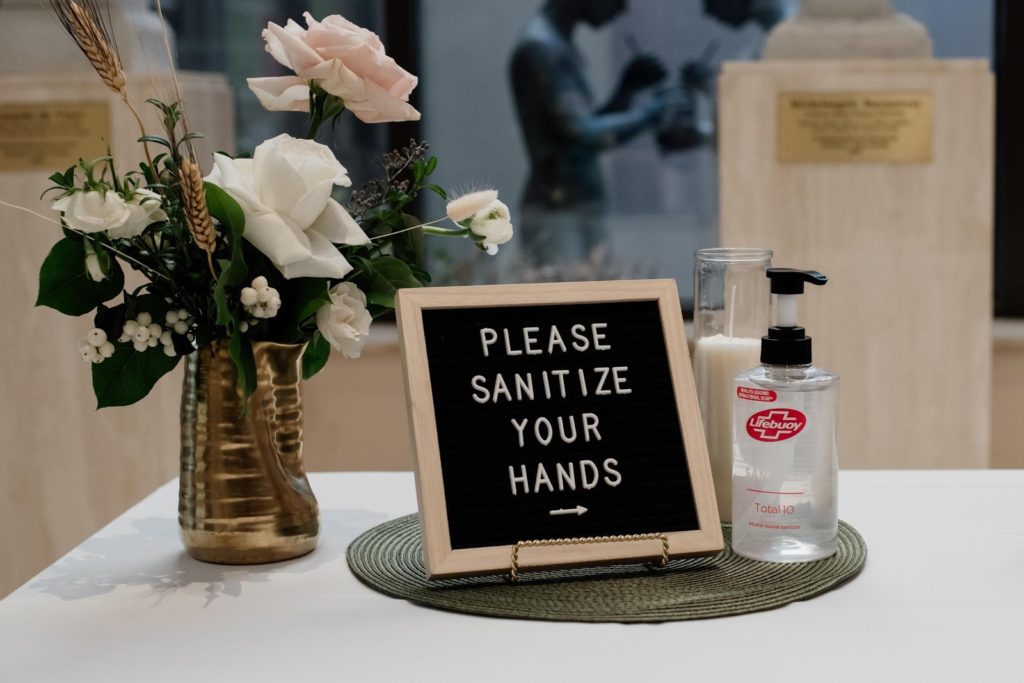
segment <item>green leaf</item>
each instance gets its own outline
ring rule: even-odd
[[[254,393],[256,386],[256,367],[251,342],[236,328],[232,332],[229,342],[228,350],[238,372],[238,385],[246,399]]]
[[[431,175],[436,169],[438,162],[438,158],[435,156],[431,156],[426,163],[426,175]]]
[[[137,142],[148,142],[160,145],[170,149],[170,142],[166,139],[162,137],[154,135],[145,135],[138,138]]]
[[[131,405],[146,396],[161,377],[174,369],[181,357],[167,357],[161,347],[150,348],[143,352],[137,352],[131,343],[114,342],[115,353],[109,358],[100,363],[92,365],[92,383],[97,402],[97,408]]]
[[[357,283],[367,296],[367,302],[389,308],[394,308],[394,298],[397,290],[404,287],[421,287],[422,285],[405,262],[392,256],[381,256],[371,260],[359,259],[359,266],[362,271],[357,279]]]
[[[302,357],[302,367],[303,379],[308,380],[318,373],[326,364],[329,358],[331,346],[318,331],[307,346]]]
[[[427,174],[427,167],[425,162],[421,159],[418,159],[413,162],[412,168],[414,185],[419,185]]]
[[[434,184],[424,184],[421,188],[433,192],[441,198],[442,200],[447,201],[448,199],[448,195],[446,191],[441,186]]]
[[[231,322],[233,318],[227,294],[227,286],[231,273],[231,262],[227,260],[217,260],[222,272],[214,286],[213,295],[216,311],[215,321],[218,326],[226,326]]]
[[[422,221],[413,215],[401,213],[403,231],[392,239],[393,255],[397,257],[408,264],[415,274],[418,264],[422,263],[426,249],[425,240],[425,234],[422,229],[410,229],[421,225]]]
[[[235,261],[236,253],[240,259],[241,251],[241,242],[245,226],[245,216],[239,204],[227,193],[219,187],[208,182],[204,184],[209,213],[227,230],[232,253],[232,262]]]
[[[230,247],[230,258],[217,260],[222,271],[215,285],[213,295],[216,306],[216,323],[225,327],[232,318],[227,293],[227,288],[238,288],[244,286],[248,277],[248,269],[245,262],[242,244],[245,222],[245,216],[239,204],[229,195],[216,185],[205,183],[205,189],[208,208],[212,216],[217,219],[227,234]]]
[[[68,183],[66,177],[66,173],[56,172],[52,174],[47,178],[57,186],[66,190],[70,189],[74,186]]]
[[[94,309],[100,304],[113,298],[121,292],[124,284],[123,270],[115,259],[111,259],[107,279],[100,282],[93,281],[86,270],[85,259],[86,255],[83,238],[77,235],[63,238],[55,244],[40,268],[39,289],[36,305],[49,307],[71,316],[82,315]],[[97,246],[98,251],[103,246]]]

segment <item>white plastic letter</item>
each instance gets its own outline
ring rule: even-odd
[[[592,460],[580,460],[580,472],[583,488],[588,490],[595,488],[599,480],[599,471],[597,466]]]
[[[484,357],[489,357],[489,346],[495,343],[498,338],[497,332],[491,328],[482,328],[480,331],[480,336],[482,345],[482,349]]]
[[[547,354],[552,354],[556,345],[560,347],[563,353],[567,352],[567,348],[556,325],[552,325],[550,331],[549,341],[547,349]]]
[[[523,329],[525,351],[527,355],[542,355],[543,353],[542,349],[536,347],[537,342],[538,342],[536,334],[538,333],[540,328],[535,326],[530,326]]]
[[[554,488],[543,464],[538,462],[534,489],[534,493],[538,493],[542,484],[547,487],[549,492],[553,492]]]
[[[575,341],[572,342],[572,346],[574,350],[581,352],[588,350],[589,346],[589,339],[584,334],[586,329],[584,325],[580,324],[574,324],[570,330],[571,334]]]
[[[490,400],[490,394],[487,388],[484,384],[486,382],[486,378],[481,375],[475,375],[471,381],[471,385],[475,391],[472,398],[476,403],[485,404]]]
[[[528,418],[523,418],[520,425],[515,418],[511,418],[511,422],[513,426],[517,431],[519,447],[521,448],[525,446],[524,437],[524,430],[528,423]]]
[[[603,463],[603,468],[606,474],[604,481],[607,486],[616,487],[622,482],[622,476],[615,468],[618,464],[617,460],[613,458],[606,458]]]
[[[628,366],[617,366],[612,368],[613,378],[613,382],[616,394],[621,395],[632,394],[632,389],[625,388],[625,384],[627,379],[626,374],[628,371]]]
[[[534,424],[534,428],[535,436],[540,443],[545,446],[549,445],[553,437],[553,429],[552,425],[546,417],[537,418]],[[542,436],[542,427],[546,434]]]
[[[513,496],[517,495],[517,483],[521,483],[524,488],[524,493],[530,493],[528,477],[526,470],[526,464],[520,466],[521,475],[516,477],[514,467],[510,465],[508,468],[511,487]]]
[[[571,491],[576,491],[576,485],[575,466],[572,461],[567,464],[568,469],[561,463],[556,463],[556,471],[559,491],[565,490],[566,486]]]

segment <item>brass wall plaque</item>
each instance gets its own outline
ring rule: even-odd
[[[52,171],[63,170],[81,158],[88,160],[106,155],[110,137],[110,120],[108,103],[103,101],[85,102],[39,102],[0,103],[0,172],[34,171],[39,170]]]
[[[782,92],[778,98],[777,139],[777,159],[783,163],[833,163],[856,162],[879,163],[918,163],[931,161],[933,154],[933,98],[931,92],[905,91],[820,92]]]

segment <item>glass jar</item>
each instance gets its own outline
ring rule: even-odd
[[[771,294],[766,271],[771,265],[772,251],[768,249],[746,248],[713,248],[697,250],[694,274],[694,373],[721,521],[730,523],[732,514],[732,385],[736,374],[760,365],[760,338],[767,333],[770,322]]]

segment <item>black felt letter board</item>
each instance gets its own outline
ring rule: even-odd
[[[699,527],[657,301],[424,309],[422,315],[452,549],[510,545],[522,540],[694,530]],[[533,327],[531,348],[541,354],[526,354],[523,329]],[[526,375],[532,376],[533,400],[528,399]],[[488,346],[484,357],[481,330],[487,327]],[[567,350],[551,340],[552,325]],[[572,344],[582,345],[587,338],[588,348],[580,352]]]

